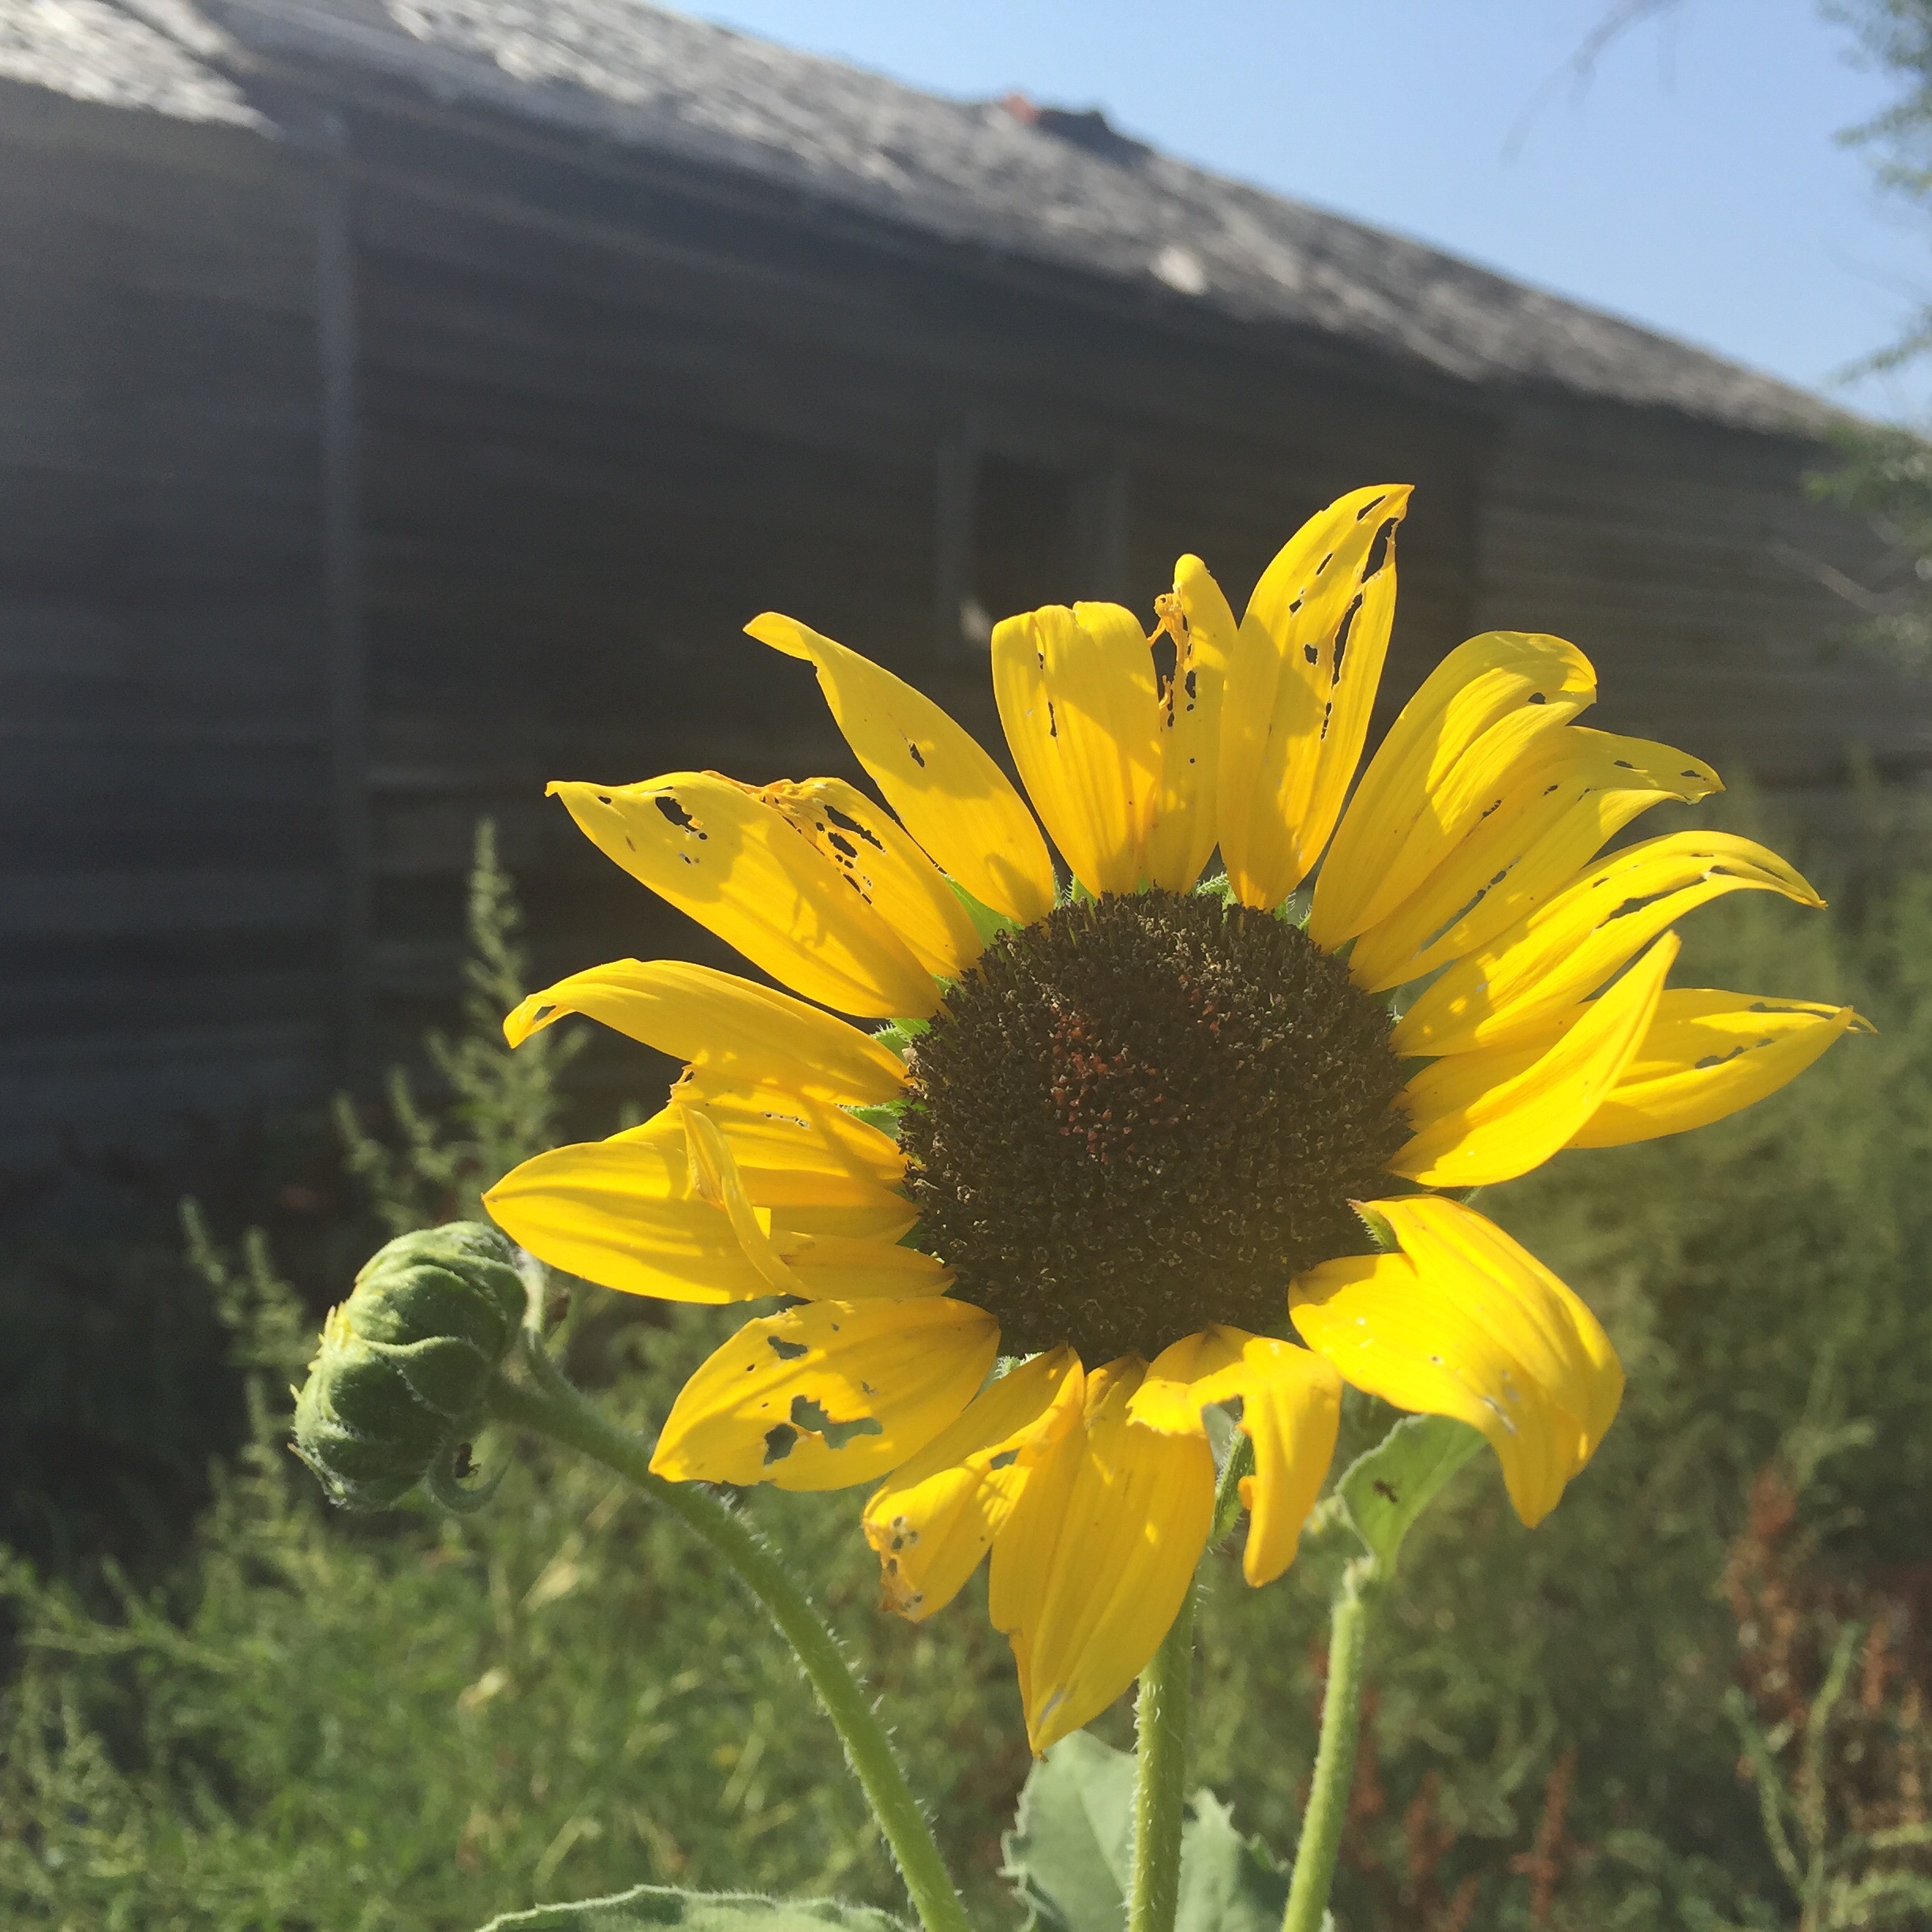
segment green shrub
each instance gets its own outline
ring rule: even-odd
[[[463,1030],[453,1039],[436,1029],[425,1037],[425,1055],[444,1090],[440,1106],[425,1107],[406,1069],[392,1067],[385,1082],[394,1145],[369,1131],[348,1096],[338,1096],[334,1115],[347,1168],[364,1187],[376,1215],[391,1236],[452,1219],[485,1219],[479,1194],[511,1166],[564,1137],[558,1129],[564,1110],[560,1076],[590,1038],[583,1030],[552,1027],[512,1051],[502,1032],[501,1020],[530,990],[530,961],[513,882],[498,860],[494,822],[485,818],[477,827],[465,921],[470,952],[464,966]]]
[[[605,1473],[526,1444],[479,1443],[486,1470],[515,1458],[491,1511],[461,1522],[410,1509],[362,1526],[324,1512],[264,1402],[263,1434],[223,1486],[178,1590],[105,1622],[16,1569],[4,1581],[24,1621],[21,1672],[9,1692],[0,1796],[0,1922],[79,1928],[473,1928],[502,1908],[657,1878],[721,1889],[747,1883],[890,1899],[893,1887],[835,1742],[781,1645],[703,1554]],[[981,1696],[998,1664],[990,1634],[943,1660],[933,1642],[871,1618],[872,1589],[835,1501],[792,1506],[757,1512],[783,1531],[840,1619],[879,1639],[874,1665],[936,1791],[1005,1751],[1017,1787],[1013,1701]],[[716,1319],[623,1332],[623,1383],[606,1397],[641,1427],[661,1413],[682,1368],[722,1330]]]

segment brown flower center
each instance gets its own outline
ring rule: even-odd
[[[1152,892],[1073,904],[997,941],[949,992],[913,1052],[914,1096],[901,1121],[910,1191],[922,1214],[920,1240],[957,1271],[957,1294],[996,1315],[1007,1354],[1072,1342],[1090,1367],[1129,1353],[1150,1358],[1168,1343],[1215,1321],[1266,1333],[1284,1331],[1288,1281],[1316,1261],[1371,1248],[1349,1202],[1381,1192],[1387,1163],[1406,1137],[1387,1008],[1354,986],[1343,965],[1282,919],[1203,893]]]

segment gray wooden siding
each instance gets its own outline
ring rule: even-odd
[[[400,1052],[454,984],[462,870],[476,815],[497,817],[551,972],[653,949],[724,955],[610,867],[540,795],[547,777],[635,780],[664,769],[711,765],[752,779],[850,766],[806,670],[743,639],[743,622],[768,605],[787,609],[921,682],[990,744],[999,743],[984,655],[933,631],[942,526],[942,455],[951,439],[1108,480],[1119,530],[1087,546],[1115,575],[1064,582],[1060,594],[1118,594],[1146,608],[1185,548],[1206,553],[1238,598],[1295,522],[1340,490],[1376,477],[1414,477],[1423,487],[1403,552],[1403,640],[1393,691],[1465,630],[1474,596],[1470,524],[1479,423],[1466,408],[1390,395],[1362,372],[1305,373],[1225,327],[1188,342],[1077,289],[1054,294],[912,256],[880,238],[815,231],[799,210],[736,200],[709,183],[608,158],[564,159],[528,138],[496,143],[423,110],[362,114],[353,122],[376,848],[375,959],[380,1050]]]
[[[1134,299],[1100,282],[952,249],[739,180],[465,115],[411,95],[275,102],[285,126],[343,116],[336,175],[324,152],[0,89],[0,718],[9,751],[0,781],[0,1159],[24,1158],[58,1137],[134,1138],[169,1117],[316,1096],[347,1065],[404,1056],[457,990],[462,882],[476,818],[496,816],[548,975],[628,953],[728,956],[603,860],[541,792],[556,776],[621,781],[698,765],[754,779],[849,768],[807,671],[741,636],[751,613],[781,607],[912,676],[997,747],[986,661],[957,620],[987,537],[971,499],[1001,463],[1066,478],[1066,595],[1118,595],[1144,613],[1183,549],[1204,555],[1237,604],[1294,525],[1339,492],[1376,480],[1414,482],[1384,717],[1451,644],[1485,625],[1561,631],[1597,661],[1604,725],[1652,732],[1840,802],[1850,743],[1900,774],[1932,765],[1926,696],[1829,649],[1845,616],[1804,560],[1857,564],[1855,537],[1796,493],[1806,446],[1664,414],[1458,388],[1320,338]],[[352,421],[326,437],[319,224],[342,221],[335,318],[353,326]],[[606,1091],[656,1078],[641,1055],[607,1043],[588,1073]],[[355,489],[328,496],[330,455],[353,445]]]
[[[1551,631],[1574,640],[1597,663],[1601,682],[1594,723],[1676,740],[1771,789],[1839,794],[1859,757],[1893,778],[1913,778],[1932,766],[1932,683],[1895,676],[1851,640],[1859,613],[1821,581],[1820,567],[1869,578],[1874,545],[1863,530],[1805,498],[1804,475],[1825,459],[1815,446],[1777,437],[1726,432],[1670,415],[1527,398],[1511,414],[1485,478],[1481,515],[1478,612],[1485,626]]]
[[[156,1114],[313,1094],[327,1080],[326,1000],[331,882],[317,639],[316,436],[312,252],[301,180],[261,140],[239,133],[185,128],[6,86],[0,95],[0,965],[8,990],[0,1025],[0,1151],[43,1149],[51,1131],[107,1142]]]

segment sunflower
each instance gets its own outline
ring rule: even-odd
[[[1604,1328],[1571,1289],[1459,1196],[1528,1172],[1567,1147],[1603,1147],[1702,1126],[1778,1088],[1859,1020],[1850,1009],[1665,986],[1683,913],[1740,889],[1822,904],[1792,867],[1743,837],[1683,831],[1597,855],[1643,811],[1720,789],[1711,768],[1666,746],[1582,727],[1594,672],[1573,645],[1543,635],[1488,632],[1455,648],[1410,700],[1357,780],[1391,625],[1405,487],[1347,495],[1304,526],[1268,566],[1239,622],[1202,561],[1183,556],[1151,635],[1115,604],[1048,607],[1001,623],[990,646],[996,704],[1029,806],[992,758],[934,704],[895,676],[788,617],[761,616],[751,635],[812,666],[845,740],[889,807],[837,778],[749,786],[710,772],[550,788],[602,852],[788,989],[676,960],[621,961],[575,975],[526,1001],[505,1022],[513,1043],[567,1013],[586,1014],[687,1064],[665,1110],[638,1128],[528,1161],[487,1196],[500,1225],[544,1261],[612,1289],[692,1303],[784,1301],[744,1325],[689,1378],[664,1425],[652,1466],[668,1478],[814,1490],[875,1483],[863,1519],[892,1609],[919,1620],[952,1600],[990,1551],[990,1616],[1011,1642],[1035,1750],[1090,1720],[1144,1667],[1178,1611],[1211,1528],[1217,1478],[1208,1412],[1232,1413],[1253,1447],[1243,1570],[1259,1586],[1286,1570],[1333,1454],[1342,1383],[1483,1432],[1522,1520],[1541,1520],[1595,1450],[1619,1406],[1623,1372]]]

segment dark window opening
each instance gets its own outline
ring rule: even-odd
[[[1080,573],[1076,474],[1059,467],[986,452],[975,462],[967,565],[959,611],[963,641],[981,650],[989,646],[994,626],[1000,619],[1046,604],[1070,602],[1086,590],[1076,580]]]

